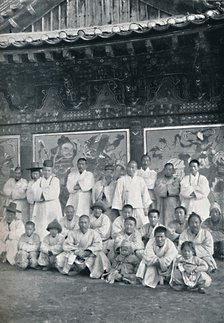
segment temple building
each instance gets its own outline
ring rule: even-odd
[[[224,118],[224,1],[186,0],[49,0],[0,0],[0,171],[3,175],[0,185],[9,175],[10,169],[20,163],[24,171],[24,176],[28,178],[31,161],[42,161],[47,158],[54,159],[55,171],[64,186],[66,175],[79,156],[87,158],[88,163],[98,174],[106,163],[125,164],[130,158],[140,162],[142,154],[147,152],[152,160],[152,168],[160,171],[167,160],[173,160],[178,171],[183,172],[190,157],[200,158],[203,171],[211,174],[210,183],[211,187],[224,180],[224,129],[222,125]]]

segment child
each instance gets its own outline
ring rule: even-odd
[[[63,244],[65,239],[63,235],[61,234],[62,228],[58,221],[55,219],[50,223],[48,224],[47,229],[50,232],[43,240],[40,247],[40,255],[38,261],[39,266],[43,266],[42,270],[48,270],[52,267],[55,267],[55,257],[63,251]]]
[[[16,213],[21,213],[21,211],[17,210],[17,204],[13,202],[10,202],[8,206],[6,206],[6,214],[2,221],[0,223],[0,255],[2,259],[2,262],[6,262],[6,259],[11,265],[15,265],[15,260],[17,252],[17,247],[19,239],[24,232],[25,230],[23,222],[16,217]]]
[[[20,238],[18,244],[18,251],[16,257],[16,265],[21,268],[25,269],[29,266],[32,268],[37,268],[38,262],[39,250],[40,244],[40,240],[39,235],[34,232],[35,230],[35,226],[34,222],[30,221],[27,221],[25,225],[25,232]]]
[[[174,263],[171,276],[170,285],[176,290],[183,290],[186,288],[190,290],[197,288],[199,293],[205,294],[205,287],[209,287],[211,284],[211,280],[210,276],[206,273],[209,268],[207,263],[202,259],[196,256],[196,254],[193,242],[189,241],[184,241],[181,246],[181,255],[177,257]]]
[[[145,224],[140,230],[140,232],[142,236],[142,240],[144,244],[145,247],[146,245],[149,240],[149,239],[154,238],[154,231],[155,229],[159,224],[160,213],[159,210],[155,209],[150,209],[148,213],[148,215],[149,223]]]
[[[138,264],[139,266],[139,259],[133,254],[133,250],[129,242],[124,240],[121,244],[120,249],[120,251],[119,255],[117,255],[112,264],[112,267],[108,275],[107,279],[106,279],[108,283],[112,284],[116,281],[123,281],[132,284],[136,283],[136,276],[135,276],[137,269]]]

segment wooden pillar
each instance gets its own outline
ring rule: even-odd
[[[130,127],[130,155],[131,159],[136,161],[137,162],[139,167],[140,167],[141,158],[144,152],[143,132],[143,129],[140,121],[132,121]]]
[[[27,124],[22,124],[21,127],[20,154],[20,164],[22,168],[23,172],[23,177],[27,179],[30,179],[30,171],[26,169],[29,168],[33,159],[32,152],[32,134],[30,130],[30,126]]]

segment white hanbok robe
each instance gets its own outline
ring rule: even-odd
[[[209,203],[208,197],[210,190],[209,183],[206,177],[198,173],[194,176],[191,174],[184,177],[181,182],[180,199],[181,197],[181,205],[185,206],[188,215],[194,212],[201,216],[202,221],[209,217],[210,201]],[[190,196],[192,192],[194,192],[196,196],[197,197],[192,197]]]
[[[79,228],[79,217],[75,215],[74,215],[73,219],[70,221],[68,220],[66,216],[62,217],[59,222],[60,222],[61,228],[62,226],[62,230],[61,234],[65,237],[67,237],[69,231],[74,230],[80,229]]]
[[[33,180],[29,181],[28,184],[26,193],[26,197],[29,204],[29,206],[30,218],[32,219],[33,210],[34,206],[34,199],[33,184],[36,182]]]
[[[116,219],[117,215],[117,211],[112,209],[112,202],[116,185],[116,181],[111,181],[111,182],[108,186],[106,183],[105,179],[103,179],[101,180],[96,182],[92,190],[92,200],[93,204],[98,201],[102,201],[107,209],[106,212],[108,216],[112,222]]]
[[[33,184],[34,200],[35,202],[33,210],[33,216],[32,220],[35,222],[37,235],[38,234],[41,240],[45,237],[47,233],[46,229],[49,223],[56,219],[57,219],[59,222],[62,216],[62,212],[60,203],[59,199],[60,189],[60,180],[55,176],[53,175],[46,179],[43,177],[39,179]],[[42,198],[42,193],[44,197],[44,201]]]
[[[40,254],[38,260],[38,264],[42,266],[55,265],[55,257],[60,254],[63,250],[63,245],[65,240],[64,236],[60,233],[59,233],[55,236],[57,237],[53,237],[49,234],[46,236],[45,237],[41,243],[40,248]],[[50,256],[48,254],[49,250],[54,255]]]
[[[203,259],[207,262],[209,266],[209,270],[213,270],[217,268],[217,267],[216,263],[213,257],[214,249],[214,244],[212,236],[210,232],[206,229],[200,228],[200,229],[197,235],[193,234],[190,229],[189,227],[186,229],[180,234],[179,239],[179,251],[181,247],[181,246],[184,241],[191,241],[193,242],[195,247],[196,255],[197,256]]]
[[[7,196],[6,205],[13,201],[17,204],[17,210],[21,211],[23,213],[18,213],[16,214],[17,218],[23,220],[24,224],[29,220],[29,206],[26,197],[26,192],[28,184],[27,180],[22,178],[21,179],[17,181],[13,178],[9,178],[7,182],[4,184],[3,191],[6,196]]]
[[[124,230],[124,220],[125,220],[123,216],[122,215],[118,217],[117,217],[112,224],[111,236],[113,240],[114,239],[115,239],[118,234],[122,231]]]
[[[166,238],[165,243],[161,248],[157,246],[154,238],[149,240],[146,246],[145,250],[143,254],[143,258],[141,261],[136,274],[137,277],[142,279],[143,286],[148,286],[152,288],[155,288],[159,282],[161,276],[169,276],[169,273],[171,273],[171,267],[173,260],[177,257],[178,252],[173,242]],[[159,259],[160,269],[153,264]]]
[[[179,193],[180,193],[180,179],[174,176],[170,177],[162,176],[157,179],[155,186],[155,191],[158,198],[157,201],[157,206],[160,211],[160,219],[162,224],[166,226],[173,220],[175,219],[174,212],[175,208],[180,205]]]
[[[72,172],[68,175],[67,184],[67,188],[69,193],[69,197],[67,203],[67,205],[71,205],[74,207],[75,213],[78,216],[85,215],[90,215],[91,197],[92,189],[94,185],[94,177],[93,173],[85,170],[81,174],[77,171]],[[74,190],[74,186],[79,183],[80,189],[78,190]]]
[[[148,209],[152,202],[147,187],[143,178],[135,174],[133,177],[126,175],[118,179],[114,194],[112,205],[112,208],[119,210],[121,210],[125,204],[131,204],[134,210],[133,216],[135,216],[137,221],[137,227],[140,227],[147,223],[148,223],[148,218],[149,217],[145,216],[144,209]]]
[[[110,238],[111,230],[111,222],[109,218],[106,214],[102,213],[99,218],[96,218],[92,213],[90,216],[90,227],[99,233],[103,242],[109,239]]]
[[[151,200],[152,200],[156,208],[156,196],[154,190],[155,184],[157,177],[157,172],[153,170],[151,170],[148,166],[146,170],[145,170],[142,168],[138,170],[137,171],[137,175],[143,178],[144,179],[150,195]]]
[[[137,230],[136,230],[131,234],[129,235],[122,231],[118,234],[114,241],[114,247],[115,251],[119,248],[124,240],[129,243],[133,251],[140,250],[144,249],[144,245],[140,232]]]
[[[98,232],[92,229],[88,229],[87,233],[83,233],[80,229],[74,231],[70,231],[67,238],[64,243],[63,248],[64,252],[57,256],[56,260],[57,262],[57,266],[59,270],[64,268],[66,261],[71,266],[76,260],[76,256],[74,252],[77,250],[83,250],[81,251],[89,250],[92,252],[90,256],[85,259],[84,266],[88,267],[90,271],[90,278],[100,278],[106,269],[108,272],[110,268],[110,263],[107,257],[102,251],[103,247],[101,238]]]
[[[24,225],[22,221],[18,219],[14,219],[11,223],[12,224],[8,224],[4,218],[0,223],[0,254],[2,254],[2,252],[6,252],[6,258],[11,265],[14,265],[17,251],[17,248],[18,242],[21,236],[25,231],[25,229]]]

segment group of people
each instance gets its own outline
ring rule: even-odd
[[[131,161],[127,164],[126,173],[114,180],[114,165],[105,166],[104,177],[96,182],[93,173],[87,170],[87,160],[81,157],[77,162],[77,168],[72,169],[67,179],[67,188],[69,196],[66,206],[62,213],[59,199],[60,191],[60,181],[53,173],[53,160],[45,160],[41,168],[36,162],[31,165],[31,181],[27,182],[22,176],[21,168],[17,167],[12,178],[5,183],[2,194],[6,197],[5,213],[0,225],[0,253],[3,262],[7,260],[11,264],[24,269],[28,267],[45,270],[55,267],[63,275],[75,275],[83,271],[88,271],[91,278],[101,278],[110,283],[117,281],[134,284],[139,282],[152,288],[167,281],[175,290],[196,289],[203,294],[211,282],[210,273],[214,272],[217,267],[213,256],[224,257],[224,222],[221,208],[216,202],[210,206],[208,197],[210,190],[207,178],[199,173],[199,161],[194,159],[189,162],[190,174],[180,179],[176,176],[173,164],[169,162],[165,164],[163,174],[158,174],[149,168],[151,158],[147,155],[143,155],[141,161],[141,169],[137,169],[137,162]]]

